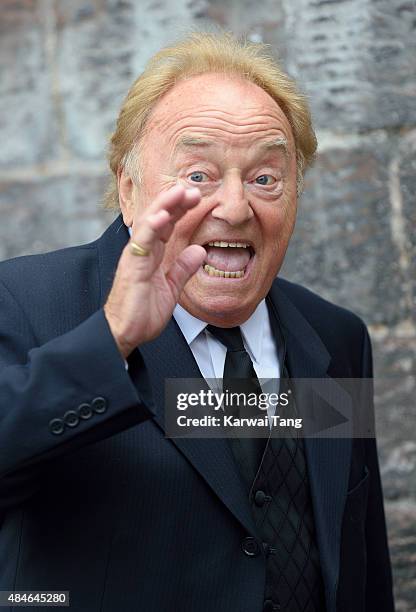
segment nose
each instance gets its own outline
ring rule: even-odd
[[[247,196],[244,185],[239,176],[234,175],[225,177],[221,185],[216,192],[215,196],[216,200],[215,206],[211,212],[213,218],[222,220],[233,226],[237,226],[243,224],[253,217],[254,214]]]

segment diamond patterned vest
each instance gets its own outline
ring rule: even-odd
[[[292,434],[298,430],[291,430],[291,434],[284,438],[271,436],[267,439],[230,439],[231,447],[249,493],[249,499],[258,535],[262,539],[266,558],[266,574],[264,612],[325,612],[324,592],[320,566],[319,554],[316,542],[313,512],[303,442],[302,438]],[[218,334],[215,327],[209,326],[208,330],[228,348],[224,370],[224,389],[238,355],[236,351],[245,351],[240,356],[245,365],[247,377],[253,377],[254,370],[250,357],[244,348],[239,327],[232,329],[232,347],[227,340],[227,330],[222,329]],[[283,379],[289,378],[285,362],[285,341],[277,315],[269,305],[269,315],[273,331],[279,347],[279,363],[283,365]],[[241,377],[244,366],[239,365],[235,377]],[[241,339],[241,345],[236,341],[236,328]],[[253,380],[253,389],[259,385],[258,380]],[[229,352],[234,352],[231,361]]]

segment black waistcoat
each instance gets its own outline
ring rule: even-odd
[[[247,452],[238,444],[238,440],[230,440],[234,455],[247,486],[251,508],[258,534],[262,540],[266,555],[266,574],[264,612],[276,610],[283,612],[325,612],[324,591],[315,532],[314,519],[303,441],[301,437],[289,435],[283,439],[272,435],[267,440],[259,438],[252,448],[253,456],[248,458],[243,454]],[[278,316],[272,304],[268,302],[269,315],[272,329],[277,342],[279,358],[283,379],[288,379],[290,374],[287,370],[285,340]],[[253,470],[253,466],[257,466],[257,470]]]

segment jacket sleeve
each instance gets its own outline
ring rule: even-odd
[[[132,381],[110,331],[103,310],[99,310],[72,330],[37,347],[34,334],[18,303],[4,285],[0,284],[0,511],[23,501],[35,491],[38,477],[46,463],[63,454],[105,438],[151,417],[151,396],[143,362],[141,362],[143,385],[138,389]]]
[[[370,475],[366,524],[367,563],[366,612],[394,612],[393,590],[390,558],[389,553],[381,482],[376,442],[376,438],[367,438],[366,443],[366,462]],[[362,372],[362,378],[373,378],[373,373],[371,343],[367,330],[365,330],[363,349]]]

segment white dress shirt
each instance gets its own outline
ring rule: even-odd
[[[263,387],[267,381],[267,392],[279,393],[280,366],[274,339],[271,329],[267,306],[263,298],[248,320],[240,326],[245,347],[250,356],[258,378]],[[208,380],[211,386],[215,385],[214,379],[222,379],[227,348],[206,330],[207,323],[193,316],[177,303],[173,315],[183,334],[192,352],[203,377]],[[269,405],[268,410],[269,417],[273,415],[276,407]],[[215,389],[219,392],[223,389]]]

